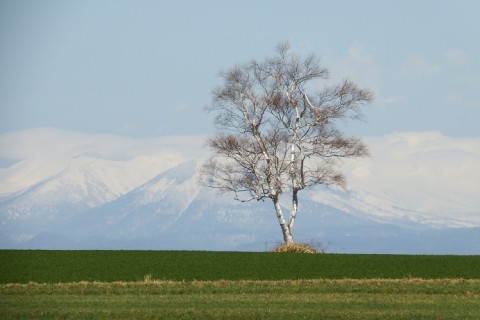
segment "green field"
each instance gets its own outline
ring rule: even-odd
[[[411,256],[389,255],[329,255],[213,252],[160,251],[11,251],[0,251],[0,319],[390,319],[480,319],[480,256]]]
[[[239,252],[164,251],[26,251],[0,250],[0,283],[26,283],[31,282],[46,283],[92,281],[110,282],[115,281],[136,281],[143,280],[145,275],[151,275],[154,279],[183,281],[200,280],[273,280],[302,279],[374,279],[378,278],[389,279],[414,278],[431,279],[453,278],[480,279],[480,256],[428,256],[386,255],[306,254],[290,254]]]
[[[391,280],[371,280],[312,280],[278,281],[206,281],[174,282],[168,281],[93,283],[89,282],[58,284],[21,284],[1,285],[0,297],[1,301],[0,318],[5,319],[480,319],[480,280],[425,280],[413,279]]]

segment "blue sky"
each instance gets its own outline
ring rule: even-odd
[[[278,42],[290,41],[295,51],[301,54],[316,53],[331,72],[334,81],[348,76],[362,86],[374,90],[377,98],[375,103],[365,108],[366,123],[351,124],[345,129],[353,134],[365,136],[383,135],[396,131],[438,131],[446,135],[458,137],[480,137],[480,35],[480,1],[409,1],[368,0],[360,1],[145,1],[98,1],[0,0],[0,133],[39,127],[51,127],[93,133],[110,133],[133,137],[148,137],[164,135],[205,134],[213,132],[212,117],[202,112],[202,107],[209,103],[211,90],[220,83],[218,72],[253,58],[260,60],[271,55]]]

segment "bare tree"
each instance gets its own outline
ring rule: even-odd
[[[373,95],[370,91],[359,88],[347,79],[337,85],[312,92],[313,85],[328,78],[328,70],[320,66],[318,57],[311,55],[303,59],[292,52],[288,43],[278,45],[275,57],[260,62],[254,61],[234,67],[220,75],[224,83],[213,91],[212,104],[206,108],[208,112],[215,112],[218,132],[207,140],[213,151],[213,156],[203,165],[202,182],[207,186],[234,194],[236,200],[245,201],[271,199],[286,245],[294,241],[292,232],[298,211],[298,193],[302,190],[320,184],[345,186],[345,178],[338,170],[340,158],[364,157],[369,153],[364,143],[358,138],[345,136],[336,126],[338,120],[352,119],[356,120],[361,118],[360,106],[373,101]],[[291,198],[290,216],[285,216],[280,203],[280,197],[288,192]]]

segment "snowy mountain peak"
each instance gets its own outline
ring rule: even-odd
[[[15,159],[0,169],[0,247],[17,247],[29,243],[42,234],[67,235],[73,239],[72,246],[88,239],[116,239],[125,245],[125,239],[155,238],[159,248],[213,248],[224,249],[231,248],[250,244],[256,248],[263,248],[268,241],[279,241],[280,234],[270,202],[237,203],[230,194],[221,195],[198,184],[198,169],[207,154],[203,147],[203,137],[163,137],[156,139],[126,139],[114,136],[94,135],[40,129],[34,131],[0,136],[0,159]],[[371,158],[345,162],[343,169],[349,181],[349,191],[332,188],[317,188],[301,194],[296,234],[305,238],[350,243],[344,246],[352,248],[353,240],[375,239],[370,242],[362,242],[365,249],[377,242],[380,233],[389,239],[405,234],[414,239],[417,231],[446,232],[452,228],[471,228],[464,232],[474,238],[480,223],[480,202],[476,192],[480,189],[478,171],[474,170],[480,161],[480,140],[470,139],[460,141],[437,134],[422,134],[408,133],[367,140],[372,153]],[[55,145],[63,151],[50,152]],[[287,212],[289,199],[285,198],[284,206]]]

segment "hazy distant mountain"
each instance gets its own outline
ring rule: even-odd
[[[87,248],[132,249],[268,250],[282,240],[271,202],[237,203],[229,195],[219,195],[213,190],[198,185],[198,168],[205,154],[199,137],[176,137],[142,140],[64,132],[50,129],[40,129],[36,131],[0,137],[1,157],[8,160],[0,172],[2,183],[0,202],[0,248],[83,249]],[[480,254],[480,220],[468,210],[454,214],[430,215],[426,212],[412,209],[393,194],[356,189],[343,190],[321,187],[301,194],[300,210],[295,231],[298,240],[320,243],[330,252],[359,252]],[[51,156],[51,161],[46,161],[55,146],[69,152]],[[45,150],[33,150],[33,154],[21,155],[26,147],[39,148],[42,144]],[[283,205],[288,211],[288,198]]]

